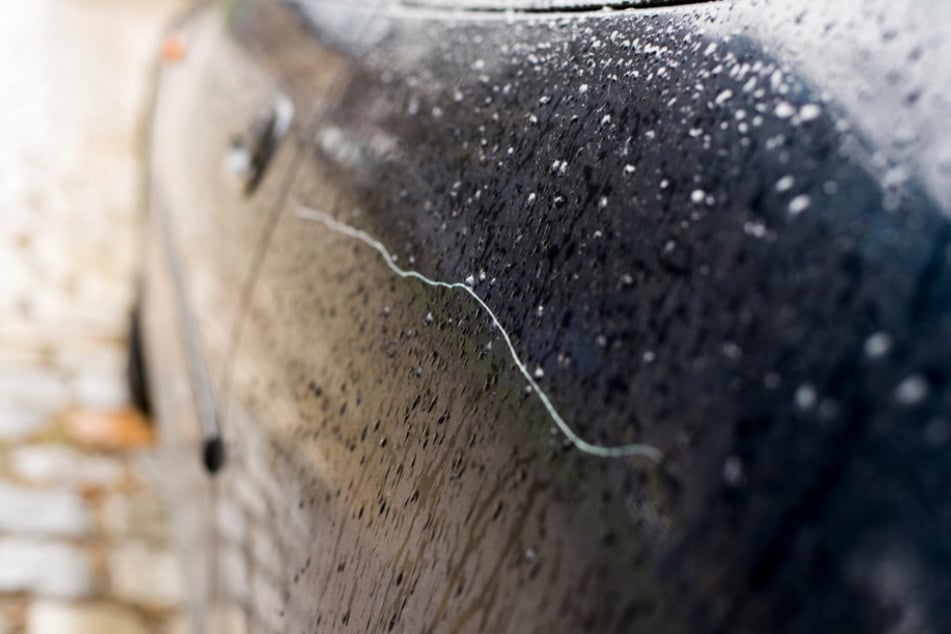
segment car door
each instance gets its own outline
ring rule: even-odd
[[[223,432],[230,460],[216,481],[221,597],[253,631],[894,631],[925,623],[942,632],[947,598],[947,472],[948,221],[942,189],[911,168],[885,170],[897,156],[897,130],[852,128],[871,94],[890,104],[905,97],[885,85],[899,77],[903,56],[875,56],[885,73],[853,56],[825,57],[813,38],[827,26],[822,13],[791,0],[766,16],[756,3],[636,3],[618,11],[530,2],[503,13],[496,3],[407,2],[383,3],[290,2],[317,47],[295,67],[302,86],[316,85],[328,56],[347,60],[301,138],[300,166],[277,210],[234,337]],[[851,5],[838,41],[861,41],[879,21]],[[941,61],[939,38],[914,55]]]
[[[150,132],[148,259],[142,310],[152,393],[160,422],[169,491],[176,503],[175,524],[186,567],[193,622],[197,631],[237,631],[241,610],[217,610],[219,589],[215,573],[221,564],[217,550],[218,526],[236,528],[215,518],[216,485],[208,472],[217,471],[225,459],[221,450],[233,344],[241,332],[244,307],[280,208],[290,189],[297,163],[298,149],[323,95],[338,72],[339,59],[294,36],[300,24],[285,5],[266,2],[239,1],[201,5],[182,17],[169,32],[163,51]],[[306,78],[299,77],[301,56],[322,61],[326,73]]]

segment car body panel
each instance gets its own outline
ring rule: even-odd
[[[219,476],[224,587],[256,631],[308,630],[479,631],[941,631],[949,626],[942,607],[950,596],[947,495],[951,274],[946,177],[913,157],[940,157],[948,132],[927,122],[949,93],[947,81],[919,87],[920,111],[903,90],[863,103],[860,97],[893,81],[868,70],[898,64],[883,53],[869,62],[808,49],[822,16],[801,2],[778,3],[776,13],[760,17],[761,4],[722,2],[675,8],[561,15],[441,12],[388,5],[367,9],[334,3],[297,2],[280,10],[303,17],[310,53],[273,66],[278,85],[308,117],[296,170],[283,187],[230,349],[232,380],[219,395],[230,464]],[[641,441],[663,452],[663,460],[607,459],[578,450],[514,363],[500,328],[512,339],[514,354],[573,433],[603,447]],[[844,40],[863,41],[878,16],[896,22],[894,7],[867,3],[832,24]],[[280,48],[280,33],[250,18],[234,37],[262,55]],[[909,77],[947,54],[944,44],[925,37]],[[377,239],[417,279],[399,278],[371,244]],[[914,133],[877,126],[890,104],[900,103],[895,119],[910,121]],[[425,282],[469,283],[485,306],[457,288],[436,288]],[[253,14],[268,3],[236,3]]]

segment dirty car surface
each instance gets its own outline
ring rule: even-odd
[[[153,396],[175,467],[169,482],[181,504],[180,527],[196,591],[196,624],[225,631],[590,632],[951,632],[951,493],[949,360],[951,356],[951,131],[945,122],[951,85],[951,4],[871,1],[831,7],[805,2],[620,3],[608,12],[588,3],[360,3],[235,1],[197,8],[174,29],[186,52],[163,65],[152,133],[150,258],[143,309]],[[209,467],[223,466],[214,477],[203,476],[196,456],[203,442]]]

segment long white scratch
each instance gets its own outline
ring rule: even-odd
[[[570,443],[583,452],[597,457],[608,458],[631,456],[638,456],[657,461],[662,459],[663,453],[655,447],[644,444],[629,444],[617,446],[601,446],[590,443],[581,438],[568,424],[556,409],[547,393],[539,386],[518,354],[509,335],[494,312],[474,290],[464,283],[433,280],[416,271],[402,269],[396,264],[392,255],[384,245],[366,232],[339,221],[326,212],[301,206],[297,210],[296,215],[303,219],[318,222],[336,232],[362,242],[377,251],[394,274],[402,278],[415,279],[428,286],[461,291],[473,298],[489,316],[504,340],[514,363],[539,399],[551,418]]]

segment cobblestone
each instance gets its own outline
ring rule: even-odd
[[[86,535],[91,527],[90,515],[82,497],[73,492],[65,490],[39,490],[0,482],[0,532],[19,534],[28,534],[48,536],[79,537]]]
[[[124,479],[126,471],[123,464],[111,457],[87,454],[68,446],[47,444],[22,446],[12,451],[9,458],[10,468],[14,476],[21,481],[34,485],[77,485],[81,487],[104,487],[117,485]]]
[[[27,634],[48,634],[52,633],[67,634],[144,634],[148,632],[141,618],[133,610],[109,604],[94,604],[88,605],[63,603],[48,601],[39,601],[32,604],[29,610],[27,626]]]
[[[89,596],[93,590],[93,569],[91,559],[81,548],[64,543],[26,538],[0,538],[0,592],[7,593],[27,592],[41,597],[78,598]]]
[[[156,491],[157,474],[151,469],[155,433],[142,417],[130,409],[124,378],[126,329],[138,243],[141,115],[145,112],[151,66],[158,52],[163,25],[185,3],[181,0],[32,0],[28,2],[0,2],[0,53],[0,97],[0,382],[0,634],[164,634],[173,623],[181,623],[184,583],[168,542],[167,511]]]
[[[124,601],[145,607],[160,609],[174,607],[182,603],[184,583],[179,563],[172,552],[153,548],[142,544],[123,544],[110,551],[108,564],[112,595]]]

